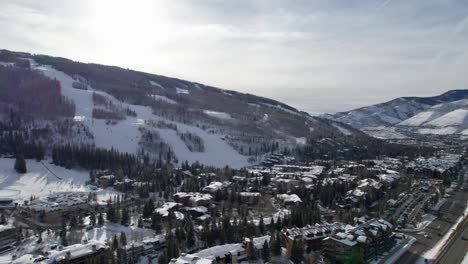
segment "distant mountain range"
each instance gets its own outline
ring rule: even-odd
[[[468,136],[468,94],[468,90],[452,90],[438,96],[428,97],[402,97],[387,102],[360,108],[346,112],[323,115],[322,117],[345,123],[349,125],[362,130],[371,135],[381,138],[402,138],[406,137],[404,131],[409,131],[413,133],[425,134],[448,135],[454,135],[459,134],[463,137]]]

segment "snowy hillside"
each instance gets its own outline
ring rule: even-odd
[[[63,58],[2,51],[8,53],[8,64],[0,65],[3,75],[17,75],[18,82],[13,82],[7,93],[17,96],[27,94],[31,103],[27,104],[5,100],[0,102],[17,111],[22,120],[35,120],[30,122],[19,121],[19,126],[15,127],[18,132],[26,134],[30,130],[36,133],[31,137],[47,147],[49,152],[53,146],[70,144],[92,146],[135,154],[140,158],[147,157],[152,160],[180,164],[186,161],[221,167],[228,165],[235,168],[258,164],[269,154],[281,151],[292,152],[299,147],[305,147],[311,142],[325,147],[316,149],[325,152],[331,147],[321,139],[334,135],[345,143],[347,151],[359,142],[368,142],[369,137],[354,128],[342,123],[315,117],[278,101],[250,94],[224,90],[219,88],[174,78],[116,67],[89,63],[82,63]],[[33,77],[42,81],[27,90],[21,87],[21,80]],[[11,124],[9,112],[0,108],[0,123]],[[34,104],[35,96],[42,96],[38,105]],[[39,88],[49,90],[49,93],[39,92]],[[22,60],[23,64],[9,63]]]
[[[48,196],[51,193],[69,191],[86,191],[85,182],[89,180],[89,173],[86,171],[69,170],[62,167],[56,166],[46,161],[38,162],[34,160],[27,160],[27,168],[28,172],[24,174],[17,173],[14,169],[15,159],[0,158],[0,198],[10,198],[14,199],[18,202],[22,202],[25,200],[29,200],[32,195],[39,198]]]
[[[399,123],[399,125],[404,126],[420,126],[424,124],[428,123],[453,111],[468,105],[468,99],[465,99],[457,101],[436,105],[414,116]]]
[[[36,66],[35,68],[41,71],[47,76],[60,82],[63,95],[75,102],[76,108],[76,113],[75,120],[82,122],[89,127],[94,136],[95,146],[109,149],[113,148],[123,152],[135,153],[138,149],[138,145],[141,135],[139,128],[145,126],[145,121],[153,120],[158,121],[164,119],[153,114],[151,108],[145,106],[133,105],[121,102],[112,96],[103,92],[92,89],[85,90],[73,88],[74,79],[62,72],[56,70],[49,66]],[[164,141],[171,146],[176,155],[180,161],[188,161],[192,163],[198,161],[206,165],[219,166],[229,165],[232,167],[237,168],[248,165],[247,157],[242,155],[237,152],[223,140],[221,135],[211,134],[199,128],[172,121],[182,131],[195,133],[201,137],[205,143],[205,152],[191,152],[180,138],[175,131],[169,129],[151,128],[158,131]],[[94,105],[92,96],[94,92],[103,96],[115,104],[125,108],[129,108],[136,113],[136,117],[126,117],[126,119],[115,124],[107,124],[105,120],[93,118],[93,113]],[[224,117],[226,116],[215,113],[217,117]]]
[[[405,97],[399,98],[383,103],[360,108],[346,112],[337,113],[332,115],[325,115],[324,117],[345,123],[357,128],[379,127],[384,126],[388,127],[406,122],[404,125],[418,125],[432,116],[428,112],[414,119],[410,119],[412,118],[436,105],[446,103],[457,101],[463,101],[463,99],[468,99],[468,90],[453,90],[438,96],[430,97]]]
[[[455,134],[460,133],[468,127],[468,99],[465,99],[452,102],[439,104],[432,107],[398,124],[399,127],[410,127],[417,128],[419,133],[424,134],[438,134],[436,135]]]

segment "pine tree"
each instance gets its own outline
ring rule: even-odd
[[[70,229],[74,230],[75,229],[77,228],[78,224],[76,217],[72,216],[70,220],[69,226],[70,224]]]
[[[249,261],[255,261],[257,258],[256,250],[255,249],[253,239],[251,238],[248,244],[248,249],[247,253]]]
[[[262,247],[262,258],[264,262],[265,262],[269,261],[270,257],[270,250],[269,245],[266,239]]]
[[[127,245],[127,240],[125,232],[121,232],[120,237],[120,246],[123,247]]]
[[[115,234],[113,237],[112,246],[112,250],[113,250],[115,251],[119,246],[118,242],[117,237]]]
[[[264,235],[265,231],[265,228],[263,216],[260,217],[259,226],[259,230],[262,235]]]
[[[145,203],[143,210],[143,218],[150,218],[153,214],[155,208],[154,207],[154,201],[151,199],[149,199],[147,203]]]
[[[112,205],[110,204],[109,203],[107,213],[106,217],[107,215],[107,220],[111,222],[115,222],[116,218],[115,213],[115,211]]]
[[[67,234],[66,227],[62,229],[60,233],[60,237],[62,241],[62,244],[64,247],[68,245],[67,236]]]
[[[1,213],[0,220],[0,225],[6,225],[7,223],[5,216],[2,214]]]
[[[104,224],[104,218],[101,212],[98,217],[98,225],[101,226]]]
[[[42,236],[42,231],[39,231],[38,237],[39,236],[37,243],[39,244],[42,243],[42,239],[43,241]]]
[[[297,264],[302,262],[304,257],[303,258],[304,253],[303,242],[302,244],[301,240],[294,240],[293,243],[291,250],[291,258],[290,256],[291,261],[292,261]]]
[[[195,243],[195,237],[194,228],[192,223],[190,219],[189,220],[189,224],[187,228],[187,234],[186,245],[188,249],[192,249],[194,247]]]
[[[281,255],[281,242],[280,237],[278,231],[276,234],[276,237],[273,242],[272,248],[272,252],[274,256],[278,256]]]
[[[90,224],[93,228],[96,224],[96,215],[93,213],[91,214],[89,220],[90,218]]]
[[[158,264],[168,264],[168,262],[169,262],[167,257],[165,253],[163,252],[162,252],[158,259]]]
[[[26,163],[26,162],[23,156],[21,155],[17,155],[16,158],[14,166],[15,171],[22,174],[27,172]]]
[[[121,224],[125,226],[128,226],[129,224],[130,218],[128,210],[125,207],[122,211],[122,215]]]
[[[43,146],[40,142],[39,144],[37,144],[35,153],[35,157],[36,161],[40,161],[44,159],[44,155],[45,151]]]
[[[154,229],[156,233],[160,233],[162,229],[161,224],[161,218],[162,218],[161,214],[157,213],[153,213],[151,220],[152,220],[151,224],[153,231]]]
[[[167,239],[166,250],[166,252],[168,259],[177,258],[179,255],[179,248],[177,240],[172,234],[170,234]]]

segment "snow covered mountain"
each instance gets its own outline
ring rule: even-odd
[[[436,105],[412,117],[401,122],[396,126],[401,127],[409,127],[416,128],[418,133],[423,134],[434,134],[438,135],[451,134],[457,134],[459,133],[463,136],[468,136],[468,99],[460,100]]]
[[[324,117],[348,124],[358,129],[381,127],[390,127],[398,124],[436,105],[440,104],[464,99],[468,99],[468,90],[452,90],[438,96],[430,97],[402,97],[383,103],[373,105],[356,109],[346,112],[342,112],[330,115],[331,114],[324,115]]]
[[[12,127],[20,132],[31,131],[26,134],[48,146],[59,144],[81,144],[131,153],[180,164],[185,161],[220,167],[227,165],[237,168],[258,163],[268,154],[275,151],[291,150],[306,143],[315,134],[314,140],[320,144],[320,138],[333,136],[346,139],[347,144],[358,138],[364,143],[369,136],[345,124],[311,116],[278,101],[249,94],[245,94],[178,79],[109,66],[81,63],[62,58],[4,51],[0,52],[0,74],[15,77],[2,84],[6,92],[0,96],[0,127]]]

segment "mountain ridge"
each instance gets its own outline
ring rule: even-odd
[[[345,124],[312,116],[286,104],[269,98],[227,90],[179,79],[93,63],[82,63],[63,58],[6,51],[2,50],[0,54],[0,75],[18,75],[19,81],[6,88],[20,101],[4,102],[3,124],[7,127],[11,124],[7,113],[18,111],[24,121],[13,128],[22,133],[33,129],[43,145],[67,144],[67,139],[73,140],[74,144],[83,144],[137,154],[179,164],[185,161],[202,163],[208,165],[241,167],[259,163],[267,154],[277,152],[290,153],[299,147],[314,143],[315,147],[322,146],[316,156],[328,155],[333,147],[333,154],[349,156],[355,146],[372,141],[374,146],[380,144],[364,133]],[[25,106],[15,93],[22,90],[21,79],[32,74],[38,78],[42,75],[50,79],[45,84],[59,85],[59,89],[54,91],[54,97],[61,98],[58,102],[65,102],[69,110],[66,115],[53,108],[50,117],[39,116],[34,108],[24,111]],[[53,105],[46,97],[38,107],[47,108]],[[37,92],[34,82],[28,91]],[[33,97],[30,93],[22,92],[25,97]]]
[[[388,126],[392,126],[402,122],[407,119],[421,112],[426,110],[435,105],[439,104],[468,98],[468,89],[458,89],[445,92],[439,95],[427,97],[399,97],[386,102],[371,105],[354,109],[349,111],[341,112],[334,114],[326,114],[321,116],[348,124],[356,128],[361,129],[371,127]]]

